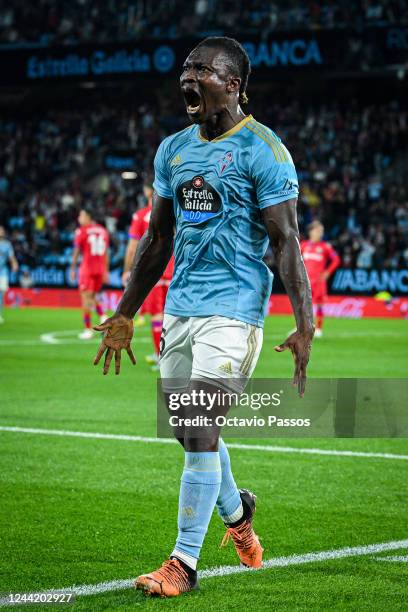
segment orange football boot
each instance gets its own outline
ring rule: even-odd
[[[231,538],[242,564],[248,567],[259,568],[262,566],[262,559],[263,549],[256,534],[253,529],[252,524],[253,516],[256,509],[255,505],[256,497],[253,493],[245,489],[240,489],[240,494],[244,509],[244,515],[238,525],[230,526],[226,524],[227,529],[220,546],[225,546]]]
[[[196,572],[191,575],[184,569],[180,561],[173,557],[172,559],[166,560],[158,570],[138,577],[135,582],[136,589],[143,590],[146,595],[165,597],[174,597],[186,592],[190,591],[197,587],[197,576]]]

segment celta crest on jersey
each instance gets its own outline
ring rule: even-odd
[[[232,162],[233,164],[233,156],[232,151],[228,151],[219,161],[220,169],[220,173],[221,175]]]
[[[197,175],[192,178],[180,184],[177,189],[177,199],[182,210],[183,218],[190,223],[201,223],[210,219],[218,214],[222,206],[221,197],[214,187],[209,183],[200,175]]]

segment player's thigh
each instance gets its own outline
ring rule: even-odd
[[[158,285],[151,291],[150,315],[158,315],[163,313],[165,304],[166,294],[164,290],[167,288],[161,285]]]
[[[90,280],[90,284],[92,293],[96,294],[100,292],[103,286],[103,275],[99,274],[92,275],[92,276]]]
[[[254,370],[262,347],[263,335],[262,328],[239,321],[220,316],[213,316],[204,318],[197,318],[194,323],[194,330],[192,334],[193,346],[193,355],[192,378],[221,382],[224,386],[241,392]]]
[[[95,295],[89,289],[85,289],[80,291],[82,306],[85,309],[92,309],[94,301],[93,295]]]
[[[79,278],[78,287],[81,294],[81,296],[86,293],[88,293],[92,291],[92,281],[91,276],[88,271],[87,269],[80,268],[79,273]]]
[[[320,304],[324,302],[326,298],[327,294],[327,286],[325,282],[320,281],[311,284],[312,294],[312,299],[314,304]]]
[[[0,278],[0,292],[6,292],[8,289],[9,288],[8,277],[7,275],[1,275]]]
[[[146,298],[142,306],[142,310],[143,314],[147,314],[154,315],[164,311],[160,304],[162,304],[160,287],[155,286],[150,292]]]
[[[160,373],[162,381],[163,390],[166,392],[180,391],[185,389],[191,376],[192,362],[192,352],[189,328],[189,317],[181,317],[165,314],[164,316],[160,347]]]

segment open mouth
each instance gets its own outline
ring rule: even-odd
[[[189,89],[187,90],[183,90],[184,99],[186,104],[187,113],[191,115],[197,114],[200,110],[201,104],[201,97],[195,90]]]

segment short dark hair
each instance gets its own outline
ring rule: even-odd
[[[91,220],[95,220],[95,216],[96,216],[95,210],[92,204],[87,203],[87,204],[84,205],[80,207],[80,210],[84,211],[89,217]]]
[[[241,83],[239,93],[239,102],[245,105],[248,101],[246,90],[248,83],[249,76],[251,72],[251,64],[247,53],[244,47],[235,39],[227,37],[220,37],[214,36],[212,37],[208,37],[202,41],[197,45],[196,49],[203,47],[218,48],[224,51],[230,63],[230,69],[241,78]]]

